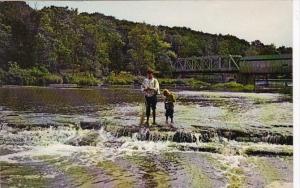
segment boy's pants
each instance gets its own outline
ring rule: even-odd
[[[166,111],[165,116],[168,117],[173,118],[174,108],[174,104],[172,103],[165,103],[165,107]]]

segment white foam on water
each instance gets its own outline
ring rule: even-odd
[[[118,149],[122,152],[123,151],[134,151],[151,152],[157,152],[165,150],[169,150],[170,148],[171,142],[168,141],[164,142],[160,141],[156,142],[150,141],[133,141],[131,142],[126,142]]]
[[[58,129],[50,128],[48,129],[44,129],[32,131],[21,131],[14,134],[9,132],[3,135],[4,136],[13,140],[23,139],[21,144],[28,144],[26,145],[12,145],[7,147],[7,149],[12,149],[15,147],[20,148],[14,153],[0,156],[0,161],[4,161],[12,163],[16,163],[31,160],[36,161],[37,157],[47,155],[47,156],[73,158],[75,156],[79,162],[89,165],[93,165],[100,161],[111,159],[112,161],[117,157],[124,155],[130,155],[135,152],[148,153],[157,153],[161,151],[170,150],[171,142],[138,141],[136,136],[130,137],[124,137],[116,138],[111,133],[107,132],[103,128],[97,131],[95,130],[78,130],[67,128],[60,128]],[[76,142],[82,139],[90,136],[90,134],[96,134],[97,136],[94,141],[96,142],[96,146],[76,146]],[[107,143],[117,143],[117,147],[114,147]],[[71,141],[75,146],[66,144]]]
[[[43,146],[33,146],[31,150],[23,151],[6,155],[0,156],[0,161],[4,161],[12,163],[16,163],[21,162],[23,161],[19,159],[29,158],[28,157],[33,160],[34,160],[34,157],[39,156],[47,155],[54,156],[63,156],[67,157],[72,155],[74,152],[78,152],[80,148],[81,147],[69,146],[71,145],[57,144],[53,144],[55,145]]]

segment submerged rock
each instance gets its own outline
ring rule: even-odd
[[[189,143],[200,142],[209,142],[220,141],[224,139],[233,140],[240,142],[263,142],[275,144],[280,144],[293,145],[293,135],[286,135],[270,131],[271,130],[247,129],[247,130],[219,128],[202,126],[197,126],[195,130],[183,130],[174,128],[162,127],[156,127],[126,126],[116,126],[112,128],[108,125],[105,130],[112,133],[117,137],[131,137],[138,140],[145,141],[171,141],[181,143],[185,142]]]
[[[134,133],[138,133],[140,131],[140,127],[134,126],[125,126],[123,127],[111,129],[111,127],[107,127],[106,130],[110,132],[112,131],[113,134],[117,137],[121,137],[123,136],[128,137],[132,137]]]
[[[99,136],[98,132],[90,132],[84,135],[78,135],[72,138],[67,141],[66,142],[65,144],[76,146],[96,146],[98,140],[98,136]]]
[[[249,149],[245,151],[245,154],[253,156],[293,156],[293,152],[292,151],[282,150],[276,151],[278,150],[271,151],[273,150],[259,150]]]
[[[176,142],[187,142],[189,143],[196,142],[196,138],[195,135],[194,135],[190,132],[177,131],[174,135],[173,137],[173,141]]]
[[[206,142],[212,141],[213,139],[217,137],[221,138],[225,138],[229,140],[233,140],[241,142],[265,142],[275,144],[281,144],[292,145],[293,143],[293,135],[277,133],[278,132],[273,132],[269,130],[251,129],[244,130],[238,129],[230,129],[220,128],[201,126],[193,126],[196,128],[196,132],[199,133],[199,141]]]
[[[178,148],[179,150],[184,151],[199,151],[204,152],[217,153],[221,153],[219,149],[220,148],[209,146],[198,146],[180,145]]]
[[[56,124],[47,123],[43,124],[42,123],[40,124],[21,123],[10,123],[12,122],[8,123],[7,122],[6,126],[16,129],[25,130],[34,130],[44,128],[48,128],[52,127],[56,128],[59,126]]]
[[[81,129],[93,129],[98,130],[100,129],[102,125],[101,126],[101,122],[93,122],[85,121],[81,121],[80,124]]]

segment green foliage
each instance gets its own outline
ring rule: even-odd
[[[188,79],[190,80],[187,80],[188,85],[192,87],[194,89],[200,89],[208,87],[210,84],[207,83],[200,80],[192,79]]]
[[[261,41],[257,40],[256,40],[252,42],[249,48],[245,50],[245,55],[252,56],[261,55],[265,55],[282,54],[291,54],[292,52],[292,48],[282,46],[278,48],[273,44],[267,45],[263,44]]]
[[[7,25],[3,23],[3,19],[4,19],[2,14],[0,12],[0,67],[2,67],[3,68],[6,62],[9,60],[7,54],[9,54],[11,52],[12,44],[12,39],[11,26]]]
[[[183,85],[188,83],[183,79],[176,79],[162,78],[157,79],[159,80],[160,84],[165,85],[173,85],[177,84],[178,85]]]
[[[242,91],[254,91],[255,88],[254,85],[250,84],[246,84],[248,85],[244,85],[244,90]]]
[[[169,50],[171,46],[168,42],[165,42],[163,38],[163,34],[158,30],[154,28],[154,29],[150,27],[145,24],[137,24],[128,34],[129,44],[132,47],[128,51],[131,58],[131,66],[134,70],[133,71],[137,74],[145,73],[148,67],[157,68],[162,67],[166,69],[165,64],[169,62],[171,57],[177,56]]]
[[[115,85],[128,85],[133,84],[136,79],[133,75],[127,72],[123,72],[123,71],[119,73],[118,74],[113,72],[108,76],[106,81],[110,84]]]
[[[66,82],[70,84],[77,84],[83,86],[95,86],[99,84],[100,82],[99,80],[92,75],[69,75],[67,76],[66,77]]]
[[[53,74],[49,73],[46,69],[39,69],[35,67],[30,69],[21,69],[17,63],[10,63],[9,65],[9,69],[7,72],[0,69],[0,77],[2,84],[23,85],[41,85],[58,84],[62,83],[62,79],[60,76]]]
[[[37,78],[31,74],[31,70],[27,69],[21,69],[17,63],[10,63],[8,73],[6,81],[7,84],[20,85],[35,85],[37,82]]]
[[[159,80],[160,84],[165,85],[177,85],[188,86],[192,88],[193,89],[201,89],[209,87],[210,84],[207,83],[200,80],[192,79],[194,78],[188,79],[172,79],[164,78],[160,78]]]
[[[7,77],[7,72],[0,68],[0,85],[5,84],[7,83],[5,81]]]
[[[239,83],[233,82],[228,82],[226,83],[218,83],[211,86],[211,89],[218,90],[234,91],[238,92],[245,91],[252,91],[254,90],[254,86],[252,85],[244,85]]]
[[[45,74],[47,75],[43,75],[42,79],[43,85],[56,84],[62,84],[63,82],[63,81],[62,77],[54,74]]]

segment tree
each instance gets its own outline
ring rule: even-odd
[[[56,52],[56,47],[58,42],[56,38],[55,37],[55,33],[54,29],[51,25],[51,19],[49,14],[48,11],[47,11],[39,13],[40,19],[39,28],[37,34],[34,39],[35,44],[34,51],[34,57],[35,64],[44,67],[52,72],[54,72],[57,70],[55,66],[58,58],[58,56]]]
[[[127,51],[130,55],[134,69],[134,73],[139,75],[143,72],[145,72],[148,67],[156,68],[160,68],[160,63],[164,60],[162,60],[164,56],[167,56],[171,53],[167,53],[171,47],[170,44],[164,41],[164,34],[157,29],[158,28],[151,29],[144,24],[139,24],[131,30],[128,35],[130,49]]]
[[[277,49],[280,55],[281,54],[292,54],[292,49],[293,48],[289,47],[282,46]]]
[[[3,17],[3,16],[0,12],[0,68],[4,68],[7,69],[8,67],[8,62],[9,62],[11,57],[10,55],[12,52],[12,36],[11,27],[2,23]]]
[[[152,54],[149,48],[151,44],[152,40],[152,34],[145,24],[137,24],[128,34],[129,44],[130,48],[128,52],[131,58],[134,69],[134,73],[140,75],[141,71],[145,71],[148,67],[154,67],[154,62],[155,58],[153,52]]]
[[[230,45],[228,40],[224,40],[220,42],[219,45],[218,54],[221,55],[227,55],[231,54],[230,51]]]

